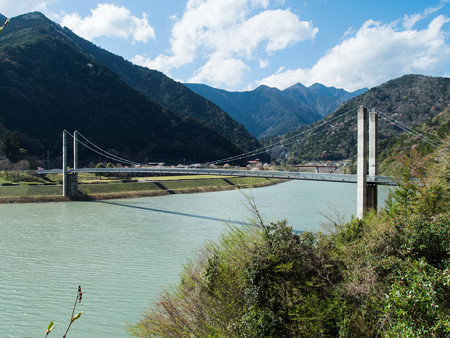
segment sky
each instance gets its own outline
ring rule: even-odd
[[[450,0],[131,0],[100,1],[92,0],[0,0],[0,14],[11,17],[34,11],[40,11],[52,20],[99,46],[136,64],[160,71],[180,82],[200,83],[231,91],[252,90],[261,85],[284,89],[299,82],[306,86],[316,83],[352,91],[366,87],[370,88],[406,74],[416,74],[450,77]]]

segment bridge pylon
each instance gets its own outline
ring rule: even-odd
[[[363,106],[359,106],[358,112],[357,153],[357,217],[361,219],[366,211],[372,209],[377,210],[377,184],[374,180],[377,173],[377,130],[378,118],[376,110],[367,111],[369,110]],[[368,182],[367,175],[373,180]]]
[[[63,132],[63,158],[62,162],[63,184],[63,196],[72,199],[77,196],[78,190],[78,173],[68,173],[68,158],[67,135],[68,133],[65,129]],[[78,166],[78,147],[75,145],[76,141],[75,131],[74,136],[74,167]]]

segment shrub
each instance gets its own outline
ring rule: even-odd
[[[336,232],[330,234],[294,233],[285,220],[265,225],[252,199],[247,200],[255,217],[257,226],[232,229],[215,244],[210,243],[197,260],[190,262],[184,271],[179,286],[163,293],[159,302],[141,321],[130,329],[133,334],[145,336],[276,337],[310,336],[314,337],[331,336],[357,337],[376,336],[450,336],[450,213],[448,209],[450,199],[448,155],[447,151],[440,154],[442,158],[426,166],[427,171],[418,165],[420,156],[411,156],[405,163],[397,191],[393,193],[386,209],[367,214],[363,220],[354,219],[343,225],[337,225]],[[410,180],[414,171],[420,176],[420,184]]]
[[[402,267],[398,272],[395,282],[391,284],[391,286],[383,302],[383,306],[382,310],[385,314],[384,320],[387,326],[385,330],[386,335],[391,336],[413,337],[426,336],[442,337],[450,335],[450,272],[448,268],[444,271],[435,268],[427,262],[423,257],[417,260],[413,259],[407,259]]]

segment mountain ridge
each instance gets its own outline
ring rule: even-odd
[[[282,134],[296,128],[316,122],[334,110],[342,103],[367,90],[363,89],[350,93],[344,90],[317,84],[307,87],[299,83],[283,90],[262,85],[251,91],[241,92],[231,92],[221,89],[217,89],[203,84],[185,83],[188,88],[210,100],[229,113],[231,117],[240,123],[244,124],[249,131],[258,138]]]

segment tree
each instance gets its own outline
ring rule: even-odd
[[[110,161],[108,164],[107,162],[106,168],[114,168],[114,166]],[[111,177],[111,173],[110,173],[107,174],[109,179]]]
[[[17,161],[20,155],[23,150],[21,147],[23,139],[22,138],[18,131],[6,131],[1,138],[1,151],[9,160],[13,162]]]
[[[16,178],[18,181],[23,174],[24,172],[25,171],[30,169],[30,165],[29,161],[25,160],[21,160],[13,164],[13,168],[16,173]]]
[[[97,168],[105,168],[105,165],[103,163],[99,163],[94,167]],[[100,173],[96,172],[95,175],[100,177],[101,180],[102,173]]]

